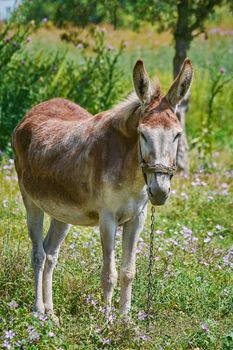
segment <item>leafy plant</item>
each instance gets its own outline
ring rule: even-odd
[[[105,35],[104,31],[92,28],[89,34],[92,46],[86,51],[81,43],[77,47],[78,60],[76,61],[69,59],[63,49],[40,51],[33,51],[27,50],[25,44],[31,40],[28,36],[29,28],[22,26],[22,30],[14,30],[12,35],[8,37],[9,30],[3,29],[1,35],[0,59],[3,64],[0,74],[0,124],[1,128],[0,143],[0,149],[11,153],[9,140],[12,132],[17,123],[24,115],[29,108],[38,103],[54,97],[62,97],[70,99],[78,103],[93,113],[109,108],[114,101],[123,91],[124,86],[122,83],[118,61],[124,49],[123,43],[118,49],[105,45]]]
[[[201,130],[200,135],[192,140],[192,146],[197,147],[199,158],[203,166],[207,170],[211,170],[213,163],[213,155],[215,136],[215,114],[214,103],[217,96],[222,93],[224,86],[228,84],[232,79],[231,75],[226,76],[225,68],[221,67],[217,74],[212,70],[211,73],[211,79],[210,90],[207,96],[207,110],[203,117]]]

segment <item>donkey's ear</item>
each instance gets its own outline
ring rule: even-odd
[[[150,101],[151,96],[151,92],[150,81],[147,73],[145,69],[144,64],[142,60],[138,60],[135,65],[133,71],[133,81],[135,90],[138,97],[143,104]]]
[[[185,59],[178,75],[172,84],[166,96],[167,99],[170,104],[174,109],[178,103],[184,98],[188,91],[190,87],[192,82],[193,74],[192,64],[190,60],[189,59]]]

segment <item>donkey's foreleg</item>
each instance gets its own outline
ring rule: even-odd
[[[127,315],[130,310],[131,304],[131,299],[132,285],[135,274],[136,268],[135,264],[136,262],[136,249],[139,236],[143,228],[145,222],[146,216],[146,207],[135,219],[124,224],[123,230],[122,253],[122,261],[120,277],[121,288],[120,299],[120,313],[125,316]]]
[[[43,239],[42,234],[44,213],[41,209],[37,207],[27,194],[21,190],[27,214],[27,224],[29,233],[32,243],[32,265],[34,272],[34,279],[35,295],[34,308],[33,310],[37,312],[44,313],[44,307],[42,287],[43,271],[45,259],[45,253],[43,247]]]
[[[101,281],[107,310],[106,311],[106,315],[108,316],[111,309],[111,304],[113,292],[115,285],[117,281],[117,272],[115,264],[115,237],[117,228],[117,224],[111,213],[104,212],[100,217],[100,230],[102,247],[103,255],[103,264],[101,276]]]
[[[52,281],[53,271],[56,265],[59,252],[61,245],[69,230],[70,225],[64,223],[52,218],[51,221],[49,230],[43,244],[46,255],[46,259],[44,268],[43,277],[43,294],[45,309],[46,312],[54,315],[53,311],[52,288]]]

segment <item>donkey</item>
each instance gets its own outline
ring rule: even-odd
[[[186,94],[190,87],[193,73],[191,61],[186,58],[179,73],[166,95],[162,95],[159,82],[152,84],[149,79],[142,60],[136,62],[133,71],[134,92],[125,100],[111,109],[93,116],[80,106],[62,98],[53,99],[37,105],[30,110],[14,130],[12,138],[12,144],[15,156],[15,165],[18,176],[19,185],[27,215],[27,225],[32,244],[32,264],[34,272],[35,299],[34,311],[41,313],[49,313],[54,317],[52,294],[52,277],[61,245],[69,230],[70,224],[89,226],[99,225],[103,255],[101,279],[107,314],[110,310],[113,291],[117,278],[114,253],[117,227],[123,225],[122,252],[122,262],[120,274],[121,291],[120,296],[120,312],[125,318],[130,311],[132,284],[135,273],[136,247],[138,239],[144,225],[148,200],[154,205],[163,205],[169,196],[171,179],[175,170],[178,141],[182,131],[180,123],[175,113],[176,106]],[[42,233],[44,212],[52,218],[47,236],[43,239]]]

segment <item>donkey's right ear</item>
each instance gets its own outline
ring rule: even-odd
[[[146,104],[145,103],[150,101],[151,96],[151,92],[150,81],[142,60],[138,60],[135,65],[133,71],[133,78],[134,88],[136,93],[142,104]]]

